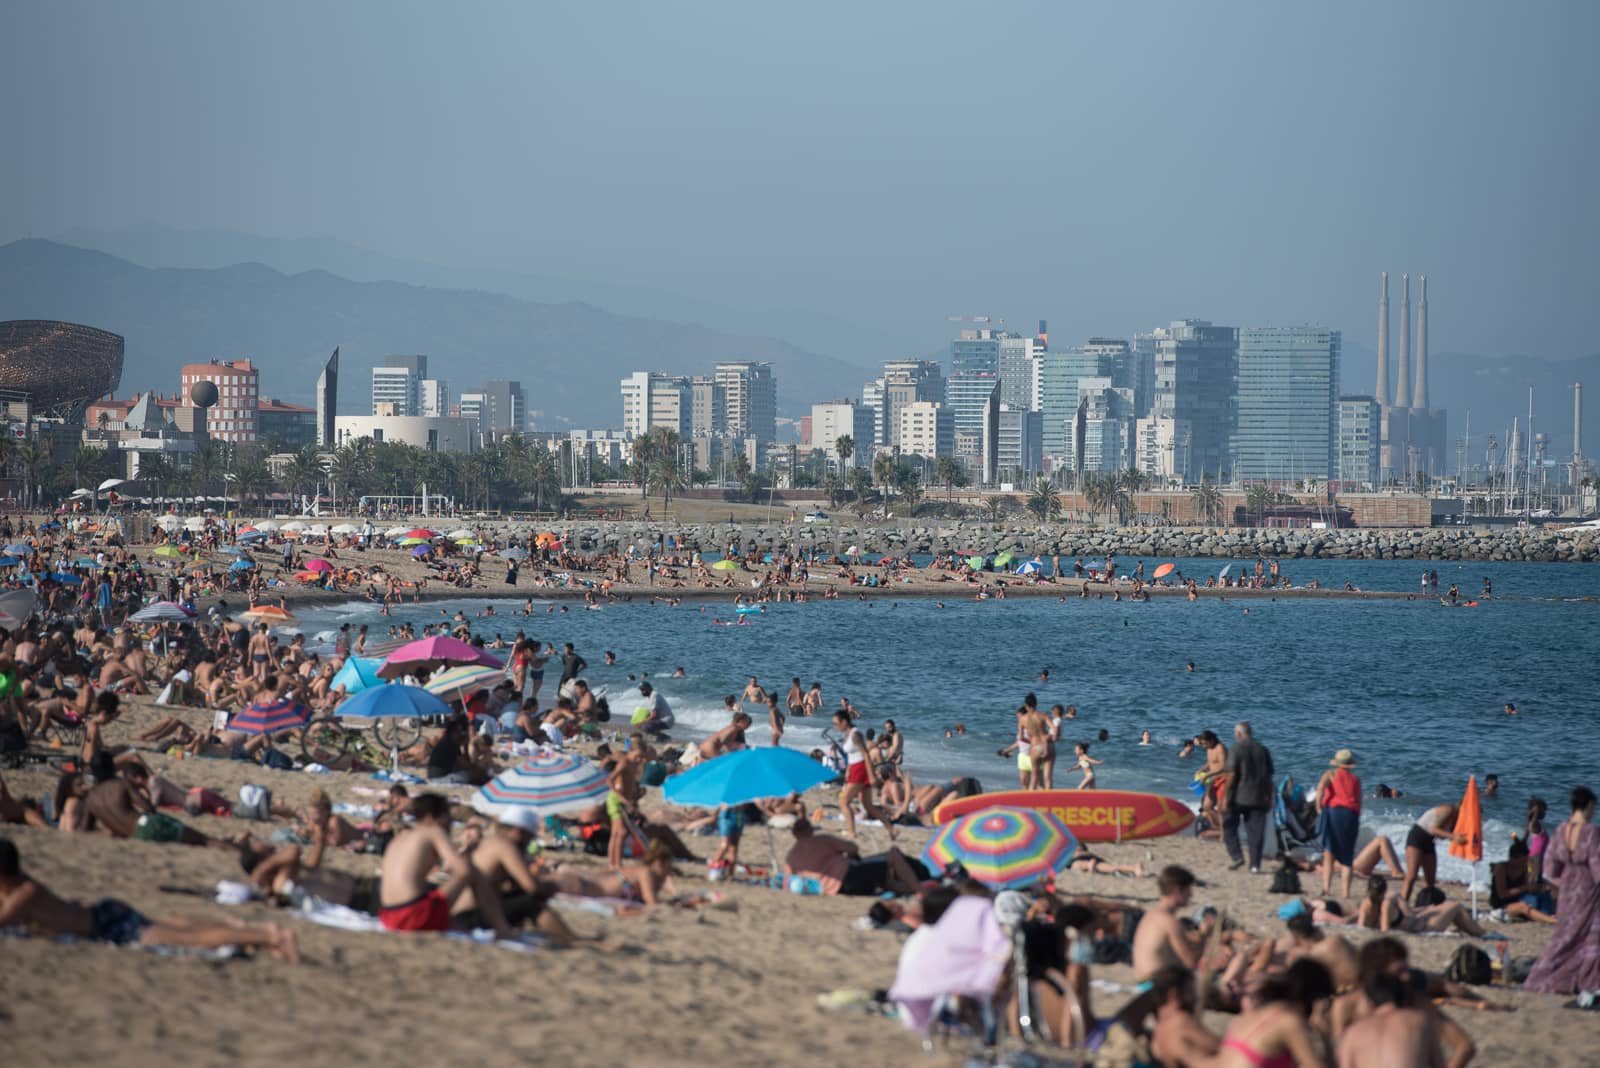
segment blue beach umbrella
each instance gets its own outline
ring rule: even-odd
[[[229,565],[229,570],[236,571],[244,571],[253,569],[257,566],[252,560],[246,559],[238,559]]]
[[[33,550],[32,546],[22,543],[12,543],[3,547],[3,551],[8,555],[25,557],[31,554]]]
[[[64,585],[77,585],[82,583],[82,577],[76,574],[64,572],[55,572],[43,576]]]
[[[302,728],[311,720],[311,711],[307,706],[288,699],[277,699],[269,701],[257,701],[238,713],[229,721],[228,729],[250,734],[273,734]]]
[[[431,716],[448,717],[453,710],[440,698],[420,687],[395,684],[372,685],[344,701],[336,711],[341,716],[372,719],[383,718],[419,718]]]
[[[835,774],[818,762],[795,750],[775,747],[764,747],[740,750],[717,757],[667,780],[663,790],[665,799],[679,804],[708,806],[741,804],[747,802],[799,793],[833,779]]]
[[[248,532],[238,535],[236,540],[241,542],[265,540],[268,536],[268,532],[257,530]]]
[[[25,561],[13,556],[0,557],[0,568],[7,568],[21,565]]]
[[[383,684],[384,680],[379,677],[378,671],[384,661],[380,658],[364,658],[352,656],[348,658],[338,672],[331,678],[330,685],[335,688],[342,688],[349,694],[359,693],[369,688]]]

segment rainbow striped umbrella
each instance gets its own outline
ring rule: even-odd
[[[280,698],[275,700],[255,702],[233,716],[227,729],[249,734],[273,734],[302,728],[311,720],[311,711],[307,706],[287,698]]]
[[[492,688],[506,678],[505,669],[486,665],[470,664],[448,669],[430,678],[424,688],[430,693],[448,700],[459,700],[480,689]]]
[[[943,825],[927,843],[922,856],[932,870],[939,871],[958,861],[972,877],[997,890],[1021,888],[1033,885],[1065,869],[1077,849],[1077,841],[1066,825],[1050,811],[994,807],[974,812]]]
[[[606,773],[584,757],[554,752],[541,752],[495,777],[474,795],[471,805],[475,810],[498,820],[536,832],[544,817],[589,807],[604,800],[609,791]]]

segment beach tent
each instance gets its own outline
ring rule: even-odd
[[[379,677],[378,670],[382,664],[382,659],[376,658],[352,657],[345,660],[343,665],[330,681],[331,688],[343,688],[347,694],[355,694],[373,686],[382,685],[384,680]]]

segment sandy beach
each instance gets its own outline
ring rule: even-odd
[[[218,879],[241,879],[237,861],[223,851],[8,826],[29,870],[64,895],[91,900],[114,893],[148,914],[294,924],[306,959],[296,968],[265,957],[219,963],[134,949],[11,938],[0,941],[0,1003],[9,1056],[18,1064],[53,1065],[116,1057],[133,1064],[267,1064],[301,1060],[420,1064],[525,1058],[539,1064],[622,1058],[653,1065],[753,1063],[802,1066],[852,1063],[866,1048],[891,1061],[922,1063],[919,1039],[889,1019],[819,1010],[816,996],[842,987],[886,988],[893,978],[901,935],[851,928],[870,900],[796,896],[762,887],[721,882],[725,909],[658,909],[644,917],[604,918],[577,911],[565,915],[581,934],[605,932],[624,948],[616,954],[546,947],[527,954],[426,936],[354,933],[317,926],[262,904],[222,907],[210,901]],[[1515,1013],[1451,1012],[1480,1045],[1480,1063],[1593,1064],[1593,1051],[1579,1044],[1592,1025],[1555,998],[1485,987],[1489,998],[1516,1007]],[[1228,872],[1220,844],[1179,837],[1103,848],[1110,861],[1187,865],[1207,883],[1195,896],[1253,932],[1280,932],[1279,898],[1266,893],[1268,877]],[[205,785],[233,799],[246,781],[267,785],[280,802],[301,803],[319,786],[341,802],[371,803],[383,786],[364,775],[273,771],[239,761],[144,754],[155,771],[182,785]],[[1059,887],[1147,906],[1157,897],[1153,879],[1067,873]],[[1420,965],[1440,971],[1462,939],[1403,935]],[[1505,924],[1513,958],[1536,956],[1548,927]],[[32,769],[4,774],[13,794],[37,797],[52,788],[53,775]],[[267,824],[194,816],[188,821],[207,834],[271,833]],[[161,711],[140,700],[115,727],[112,742],[130,737]],[[338,851],[326,863],[354,874],[375,872],[375,857]],[[710,889],[700,864],[683,864],[675,881],[680,892]],[[759,829],[746,837],[743,859],[765,864],[766,837]],[[1133,980],[1127,966],[1095,967],[1094,977],[1125,985]],[[1112,1010],[1129,995],[1097,989],[1095,1012]],[[882,829],[861,829],[864,852],[885,847]],[[690,849],[708,856],[718,839],[690,836]],[[926,831],[904,833],[905,848],[920,850]],[[195,708],[180,714],[198,727],[210,716]],[[925,1063],[960,1064],[959,1048]]]

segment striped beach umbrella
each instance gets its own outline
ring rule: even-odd
[[[932,870],[940,871],[958,861],[973,878],[996,890],[1028,887],[1066,868],[1077,848],[1077,841],[1066,825],[1050,811],[994,807],[968,814],[944,825],[926,844],[922,857]]]
[[[451,668],[430,678],[424,687],[428,692],[448,700],[459,700],[480,689],[492,688],[506,677],[504,669],[485,665],[473,664]]]
[[[128,618],[135,622],[180,622],[194,619],[194,614],[183,606],[173,601],[160,601],[145,607]]]
[[[232,717],[227,729],[250,734],[272,734],[302,728],[310,721],[312,713],[307,706],[288,698],[277,698],[253,703]]]
[[[609,791],[605,772],[582,756],[551,752],[541,752],[495,777],[474,795],[471,805],[475,810],[498,820],[536,831],[544,817],[586,808],[603,800]]]
[[[295,622],[297,618],[291,611],[275,606],[268,605],[256,607],[241,613],[241,618],[256,622],[263,622],[275,624]]]

